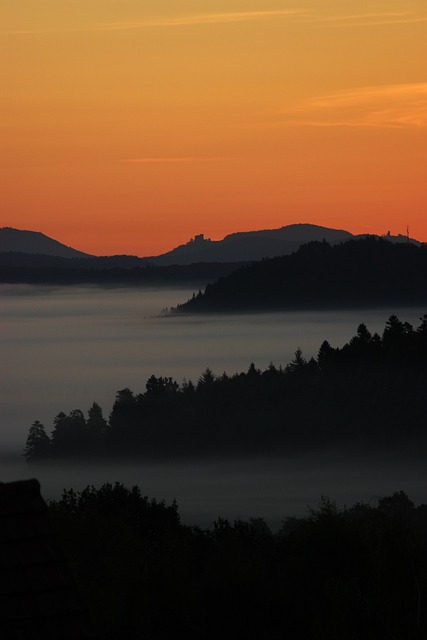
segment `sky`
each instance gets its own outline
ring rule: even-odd
[[[200,233],[215,240],[235,231],[265,229],[303,222],[344,229],[354,233],[405,234],[427,242],[427,6],[424,0],[155,0],[0,0],[1,87],[0,92],[0,225],[40,231],[68,245],[95,255],[127,253],[143,256],[160,254]]]

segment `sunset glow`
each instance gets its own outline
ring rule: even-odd
[[[411,236],[427,242],[427,76],[427,9],[424,0],[321,1],[255,0],[164,0],[155,3],[139,0],[22,0],[0,3],[1,52],[3,63],[0,129],[2,213],[0,225],[40,231],[78,249],[95,254],[129,253],[145,256],[164,252],[200,233],[217,240],[234,231],[279,227],[299,221],[345,229],[354,233],[405,234],[408,224]]]

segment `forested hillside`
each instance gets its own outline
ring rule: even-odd
[[[45,427],[36,420],[30,429],[24,455],[28,461],[50,458],[83,457],[136,457],[229,456],[329,448],[379,450],[395,447],[419,447],[427,441],[427,314],[417,329],[393,316],[389,318],[381,336],[371,334],[365,325],[360,325],[355,336],[341,348],[335,348],[326,342],[321,345],[316,359],[306,360],[298,348],[293,360],[284,367],[272,364],[263,372],[251,364],[247,372],[218,376],[207,368],[197,382],[186,381],[181,385],[170,377],[149,377],[144,392],[135,394],[128,387],[118,392],[108,420],[104,418],[101,407],[94,402],[86,417],[79,408],[67,414],[60,412],[55,418],[51,436],[47,435]]]
[[[175,309],[180,312],[234,312],[260,310],[373,307],[392,305],[427,304],[427,245],[418,246],[408,243],[395,244],[379,238],[369,237],[362,240],[354,240],[331,246],[325,242],[314,242],[304,245],[295,254],[260,261],[243,267],[207,286],[204,293],[200,293]]]

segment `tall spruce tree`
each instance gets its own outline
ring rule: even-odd
[[[51,442],[45,431],[43,424],[36,419],[30,427],[24,451],[24,455],[27,461],[31,461],[45,458],[49,456]]]

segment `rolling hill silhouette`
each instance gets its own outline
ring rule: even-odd
[[[58,262],[56,266],[61,267],[100,269],[113,268],[132,268],[149,264],[157,266],[188,265],[198,263],[237,263],[250,262],[290,254],[298,250],[300,246],[312,241],[324,241],[333,244],[364,236],[355,236],[349,232],[306,223],[288,225],[278,229],[238,232],[226,236],[218,241],[206,239],[203,234],[197,235],[186,243],[160,255],[141,257],[130,255],[94,256],[64,245],[40,232],[21,230],[5,227],[0,229],[0,254],[8,254],[1,257],[1,264],[13,266],[44,267],[55,267],[55,261],[51,258],[62,258],[70,261]],[[389,232],[384,238],[391,242],[409,241],[405,236],[391,236]],[[419,245],[419,241],[408,239],[412,243]],[[50,256],[50,260],[38,256]],[[27,255],[11,256],[18,253]]]
[[[67,246],[51,238],[40,232],[24,230],[20,230],[9,227],[4,227],[0,229],[0,253],[24,253],[45,255],[66,258],[84,258],[91,257],[90,255]]]
[[[290,254],[297,250],[301,245],[314,240],[325,240],[330,243],[340,242],[351,239],[353,235],[349,232],[310,224],[293,224],[276,229],[242,232],[238,232],[225,236],[223,240],[216,241],[205,239],[203,234],[198,235],[187,243],[179,246],[171,251],[161,255],[147,258],[151,263],[156,265],[187,264],[191,262],[240,262],[260,260],[264,258]]]

